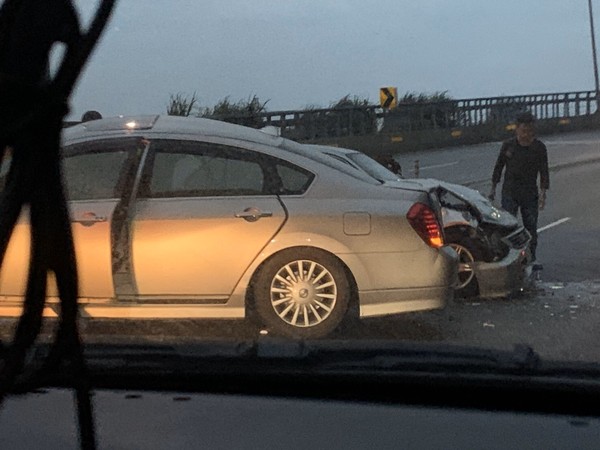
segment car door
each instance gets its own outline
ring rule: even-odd
[[[132,265],[138,299],[175,299],[190,298],[211,303],[226,300],[245,271],[265,246],[276,234],[286,219],[286,213],[276,193],[275,181],[264,164],[264,158],[257,152],[221,145],[179,140],[165,140],[152,142],[148,166],[140,195],[135,204],[132,232]]]
[[[111,298],[115,297],[112,272],[113,256],[111,226],[115,212],[122,203],[121,196],[125,189],[125,185],[131,182],[132,164],[135,157],[138,140],[127,139],[74,145],[64,149],[63,174],[70,209],[79,280],[79,295],[83,298]],[[30,231],[27,211],[24,210],[11,238],[0,273],[0,295],[23,297],[25,290],[29,263]],[[52,297],[57,295],[56,283],[50,277],[47,294]]]

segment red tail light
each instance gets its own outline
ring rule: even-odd
[[[423,240],[430,246],[434,248],[441,248],[444,244],[442,229],[434,212],[428,205],[421,203],[415,203],[410,209],[407,214],[407,218],[411,225]]]

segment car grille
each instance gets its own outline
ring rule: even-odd
[[[523,227],[504,237],[502,240],[504,242],[508,245],[513,248],[520,249],[525,247],[529,242],[531,238],[530,233]]]

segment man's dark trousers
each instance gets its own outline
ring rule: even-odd
[[[516,216],[520,210],[524,227],[527,229],[531,236],[530,249],[533,261],[536,261],[537,235],[537,229],[539,205],[539,198],[537,190],[526,189],[517,194],[505,191],[502,192],[502,208]]]

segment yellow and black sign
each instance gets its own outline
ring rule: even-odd
[[[384,87],[380,89],[380,104],[383,108],[392,109],[397,107],[397,87]]]

